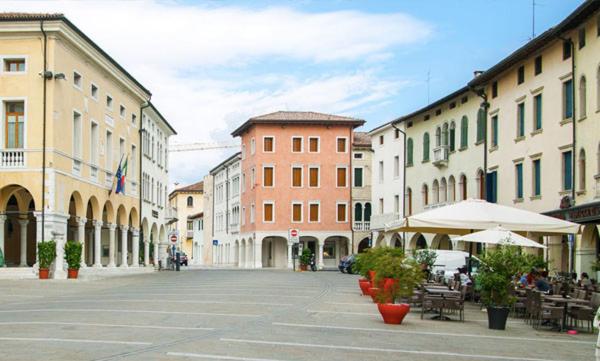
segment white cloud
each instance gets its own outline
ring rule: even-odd
[[[178,132],[177,142],[231,140],[228,132],[251,116],[277,110],[310,110],[343,114],[360,117],[360,111],[389,101],[406,82],[382,77],[379,63],[392,60],[394,48],[424,41],[430,37],[433,29],[429,24],[402,13],[374,14],[356,11],[336,11],[320,13],[310,13],[287,7],[248,8],[232,6],[195,6],[176,2],[136,1],[10,1],[1,3],[4,11],[61,12],[120,63],[153,93],[153,101]],[[232,150],[173,154],[171,168],[172,182],[189,183],[200,178]]]

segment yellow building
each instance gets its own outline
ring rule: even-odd
[[[139,132],[142,106],[149,101],[151,94],[121,66],[61,14],[6,14],[0,14],[0,135],[0,245],[8,266],[33,266],[36,262],[36,242],[53,239],[58,242],[55,278],[63,277],[63,245],[66,240],[75,240],[84,243],[83,265],[98,267],[138,266],[138,258],[130,255],[139,253],[139,185],[140,143]],[[115,193],[115,174],[121,162],[127,165],[125,192]]]
[[[176,210],[177,218],[177,222],[173,225],[178,234],[178,247],[188,255],[190,264],[196,264],[202,262],[198,259],[193,259],[194,255],[200,255],[200,252],[194,252],[193,247],[201,247],[201,244],[194,245],[194,239],[193,217],[204,210],[204,182],[202,181],[176,189],[169,194],[169,205]],[[191,215],[193,219],[188,219]]]

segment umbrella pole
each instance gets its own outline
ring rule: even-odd
[[[468,268],[468,274],[469,278],[471,277],[471,273],[472,269],[471,265],[472,251],[472,247],[473,243],[471,242],[469,242],[469,251]]]

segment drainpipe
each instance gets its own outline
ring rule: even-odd
[[[403,135],[403,149],[404,147],[403,156],[403,177],[402,181],[403,185],[403,217],[406,217],[406,133],[395,125],[395,123],[391,123],[392,127]],[[406,233],[404,230],[403,235],[403,239],[402,246],[404,252],[406,247],[405,247],[406,239]]]
[[[42,233],[40,239],[44,242],[45,234],[45,188],[46,184],[45,180],[46,168],[46,127],[47,119],[46,115],[47,99],[47,79],[46,75],[47,69],[47,35],[44,29],[44,21],[42,19],[40,25],[40,29],[43,35],[43,83],[43,113],[42,118],[43,122],[42,137],[42,193],[41,208],[42,206],[41,215],[42,220],[41,233]]]
[[[480,109],[483,109],[483,133],[484,146],[483,167],[483,171],[482,184],[479,186],[482,187],[482,198],[487,201],[487,179],[488,157],[487,123],[488,111],[490,105],[488,101],[488,97],[486,92],[484,88],[475,89],[470,87],[473,92],[474,92],[482,99],[482,103],[480,105]],[[478,115],[479,118],[479,112]]]
[[[139,220],[139,229],[143,231],[142,227],[143,211],[143,196],[142,192],[143,178],[143,153],[142,149],[144,145],[143,138],[145,133],[145,129],[143,129],[143,110],[151,106],[149,98],[145,104],[140,107],[139,120],[139,131],[141,143],[139,146],[139,185],[140,183],[139,202],[140,215]],[[142,240],[146,236],[142,233]],[[155,259],[158,255],[154,255]],[[168,152],[168,146],[166,150]],[[155,242],[158,240],[154,240]]]
[[[353,128],[350,128],[350,134],[348,148],[349,146],[349,158],[350,158],[348,175],[349,185],[350,201],[348,205],[351,208],[346,212],[350,213],[350,226],[351,234],[349,254],[353,254],[354,252],[354,217],[352,216],[354,213],[353,196],[352,196],[354,186],[353,183],[353,146],[350,145],[354,143],[354,133]]]

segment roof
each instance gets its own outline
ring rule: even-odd
[[[584,2],[561,22],[533,39],[493,66],[469,82],[470,87],[480,86],[490,81],[501,73],[515,65],[538,51],[543,47],[554,41],[559,40],[559,36],[563,33],[576,27],[594,12],[600,8],[600,0],[588,0]]]
[[[354,127],[362,126],[366,121],[359,119],[350,117],[306,111],[278,111],[271,113],[251,118],[231,133],[234,136],[239,136],[246,130],[255,124],[279,124],[283,123],[288,124],[317,124],[340,125],[348,125]]]
[[[203,212],[198,212],[200,213],[196,213],[188,216],[187,218],[190,219],[195,219],[199,218],[203,216]]]
[[[204,183],[203,181],[199,181],[199,182],[173,190],[171,194],[182,192],[203,192],[204,190]]]
[[[177,133],[175,130],[168,122],[164,117],[158,110],[154,105],[153,103],[149,102],[150,107],[152,108],[154,112],[158,115],[165,124],[172,132],[175,136]]]
[[[209,173],[212,175],[220,168],[231,161],[236,158],[240,158],[241,160],[241,152],[236,152],[236,153],[226,159],[220,163],[215,167],[212,169],[211,169]]]
[[[371,138],[367,132],[354,132],[353,143],[354,146],[365,147],[371,147],[372,143]]]
[[[63,22],[76,33],[80,36],[111,63],[117,68],[128,78],[150,96],[151,92],[147,89],[139,82],[117,62],[69,20],[61,13],[31,13],[9,12],[0,12],[0,22],[25,22],[51,20],[58,20]]]
[[[390,122],[392,124],[396,124],[414,117],[419,114],[427,112],[453,99],[458,97],[463,94],[471,91],[468,86],[465,86],[443,97],[424,107],[406,115],[400,117]]]

